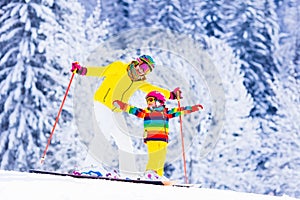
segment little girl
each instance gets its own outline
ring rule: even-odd
[[[192,106],[179,107],[169,109],[165,107],[166,98],[163,94],[157,91],[150,91],[146,96],[147,106],[148,107],[144,109],[133,106],[118,100],[113,101],[113,105],[123,111],[127,112],[136,116],[144,119],[144,141],[147,146],[148,152],[148,162],[146,168],[146,176],[148,170],[150,174],[152,170],[160,176],[163,176],[164,170],[164,166],[166,158],[167,150],[169,127],[169,119],[175,117],[197,111],[204,108],[199,104]]]

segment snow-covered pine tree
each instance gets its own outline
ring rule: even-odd
[[[57,69],[58,74],[56,80],[60,86],[56,87],[57,96],[60,100],[53,106],[57,112],[59,108],[71,76],[70,67],[72,62],[77,61],[82,61],[88,53],[85,35],[86,28],[84,24],[85,16],[85,11],[82,5],[76,1],[70,0],[64,0],[52,1],[45,0],[44,3],[51,7],[52,15],[51,14],[52,26],[43,23],[39,31],[44,31],[47,36],[47,40],[44,42],[45,54],[49,63]],[[60,168],[60,169],[64,170],[72,168],[77,165],[77,161],[81,160],[84,156],[84,152],[78,138],[78,132],[76,129],[76,125],[74,119],[73,99],[75,79],[74,81],[64,106],[62,114],[59,121],[59,125],[56,128],[53,140],[59,141],[61,151],[49,148],[47,162],[52,163],[52,158],[60,159],[60,162],[56,169]],[[49,156],[54,154],[55,151],[55,156]]]
[[[283,82],[282,79],[275,79],[276,88],[275,91],[276,95],[275,97],[278,104],[278,113],[269,123],[269,127],[273,129],[276,128],[276,134],[270,134],[266,141],[266,146],[272,150],[266,165],[267,170],[264,172],[268,177],[265,182],[264,187],[270,190],[273,194],[280,195],[285,194],[296,197],[299,197],[300,180],[300,176],[299,172],[300,168],[300,160],[298,155],[300,144],[300,126],[297,119],[300,117],[300,98],[298,94],[300,93],[300,85],[299,80],[295,76],[295,66],[291,65],[288,71],[289,75]]]
[[[252,2],[251,0],[242,2],[228,1],[224,4],[222,22],[220,25],[226,34],[221,38],[226,40],[234,50],[241,60],[245,61],[242,66],[245,75],[245,79],[244,83],[247,89],[254,99],[255,105],[251,111],[251,116],[258,117],[262,117],[266,114],[271,115],[275,114],[277,110],[276,105],[272,105],[272,102],[269,101],[269,96],[273,96],[274,92],[272,88],[273,75],[278,72],[278,68],[274,54],[278,43],[278,34],[279,28],[277,22],[277,14],[274,12],[275,8],[274,2],[270,0],[258,1]]]
[[[279,8],[280,12],[284,17],[281,24],[280,42],[280,46],[277,50],[276,53],[278,60],[278,64],[280,67],[278,75],[277,73],[276,86],[276,95],[275,99],[279,102],[279,105],[284,107],[279,108],[279,113],[286,112],[285,117],[282,118],[287,118],[286,115],[291,117],[288,117],[292,123],[293,119],[297,119],[297,107],[298,109],[297,103],[299,100],[298,94],[300,91],[300,89],[297,83],[300,79],[300,33],[294,28],[300,25],[299,21],[300,17],[299,2],[295,0],[292,0],[288,2],[283,1]],[[293,122],[294,125],[293,129],[299,131],[300,127]],[[286,95],[282,94],[286,88],[287,98],[282,98]],[[289,101],[285,103],[284,101]],[[296,109],[291,109],[294,107]]]
[[[85,57],[88,57],[90,52],[91,52],[96,48],[98,47],[100,42],[101,42],[106,38],[109,33],[106,28],[109,26],[109,20],[107,19],[102,21],[101,18],[102,9],[101,6],[101,1],[97,0],[97,3],[93,11],[88,17],[86,20],[85,25],[85,30],[86,40],[88,44],[86,46],[88,47],[85,47],[87,50]],[[100,66],[103,63],[99,63]]]
[[[203,37],[205,34],[205,23],[202,21],[204,20],[203,15],[204,12],[200,11],[202,5],[206,3],[202,1],[197,1],[189,0],[183,1],[185,0],[181,0],[182,2],[182,7],[183,19],[184,33],[190,36],[190,37],[203,44],[204,39]]]
[[[101,155],[98,155],[99,151],[95,153],[95,149],[99,149],[92,145],[92,141],[100,141],[94,136],[101,133],[99,129],[97,129],[99,125],[93,119],[95,112],[93,104],[94,102],[93,95],[97,87],[98,87],[102,80],[97,78],[93,79],[80,76],[77,76],[76,82],[74,85],[74,99],[73,103],[74,113],[74,122],[76,122],[76,126],[79,133],[80,142],[79,146],[84,146],[84,150],[82,150],[83,156],[82,162],[78,163],[78,167],[84,168],[91,164],[94,165],[99,165],[103,161]],[[111,52],[105,51],[99,51],[99,47],[107,37],[109,32],[106,28],[109,24],[109,20],[102,20],[101,15],[102,14],[101,1],[97,0],[96,3],[91,11],[85,15],[84,26],[85,41],[80,44],[79,52],[82,54],[81,58],[85,58],[78,60],[82,66],[104,66],[107,58],[105,54]],[[106,153],[105,156],[110,157],[111,155]],[[89,122],[85,121],[89,118]]]
[[[158,18],[160,24],[167,28],[175,31],[179,33],[182,33],[184,30],[183,14],[182,11],[181,4],[180,0],[170,0],[166,1],[157,1],[158,5],[159,5],[158,8],[159,8],[161,12],[160,13],[159,20]]]
[[[165,27],[165,28],[173,30],[178,32],[182,32],[184,27],[183,24],[183,14],[181,9],[182,3],[178,0],[158,1],[160,0],[149,1],[145,1],[139,1],[134,3],[130,2],[125,4],[120,2],[121,8],[124,7],[124,9],[122,9],[123,15],[126,19],[126,27],[119,30],[129,29],[127,28],[137,29],[137,33],[139,28],[150,27],[161,28]],[[104,12],[108,9],[104,8]]]
[[[58,84],[55,77],[58,73],[56,67],[50,67],[46,57],[44,49],[40,45],[47,39],[45,33],[39,30],[41,24],[53,21],[50,17],[52,14],[50,8],[40,3],[40,1],[21,1],[5,1],[2,7],[3,13],[0,18],[1,48],[1,76],[0,80],[1,94],[1,112],[0,116],[1,124],[1,140],[0,147],[1,169],[12,170],[19,170],[24,171],[35,166],[38,162],[41,155],[41,149],[44,145],[49,134],[54,120],[53,103],[58,101],[55,88]],[[53,146],[58,145],[55,142]],[[58,161],[52,164],[56,165]]]
[[[85,58],[87,53],[86,46],[87,45],[85,35],[85,22],[84,24],[85,16],[84,7],[76,1],[72,0],[60,0],[56,1],[49,1],[49,5],[51,6],[54,17],[52,20],[58,24],[50,30],[48,27],[43,26],[44,30],[45,29],[54,35],[48,36],[49,40],[47,46],[47,58],[52,61],[54,61],[59,65],[64,68],[62,72],[69,73],[70,64],[74,61],[80,61]]]
[[[211,150],[211,152],[205,158],[201,153],[205,147],[203,143],[203,138],[211,132],[210,127],[205,126],[204,121],[200,126],[201,132],[205,132],[202,136],[198,135],[198,140],[196,140],[192,147],[188,152],[188,169],[190,182],[195,183],[199,182],[203,184],[204,187],[217,188],[225,188],[238,189],[233,185],[237,184],[237,180],[230,177],[237,176],[236,172],[243,170],[243,165],[238,166],[237,163],[247,154],[251,154],[251,148],[247,151],[242,149],[246,142],[250,142],[250,146],[254,147],[259,137],[255,135],[256,125],[252,123],[252,119],[247,117],[253,105],[253,101],[250,95],[247,94],[247,90],[243,84],[243,74],[240,69],[241,61],[235,56],[231,47],[221,40],[211,37],[204,37],[203,39],[207,45],[207,50],[212,60],[221,76],[225,94],[225,104],[225,117],[222,129],[220,130],[218,142]],[[176,171],[174,173],[175,177],[171,178],[177,179],[176,174],[181,174]],[[209,122],[212,119],[208,118]],[[213,127],[213,121],[211,121],[212,125]],[[204,96],[204,94],[198,96]],[[213,75],[211,78],[214,79]],[[176,168],[177,170],[181,168]]]
[[[162,5],[164,5],[166,1],[160,1],[156,0],[152,1],[146,1],[139,1],[139,3],[134,3],[130,4],[129,23],[130,28],[134,28],[149,27],[153,26],[154,27],[161,28],[162,26],[158,21],[162,14]]]
[[[119,31],[123,31],[129,28],[128,24],[129,22],[129,17],[130,13],[129,8],[129,2],[125,0],[111,0],[109,1],[101,1],[102,12],[101,15],[101,20],[108,20],[110,26],[108,27],[109,35],[113,35],[119,32]]]
[[[140,4],[132,4],[132,8],[134,15],[133,13],[132,19],[136,18],[139,20],[134,20],[141,26],[148,26],[164,28],[172,30],[178,33],[182,33],[184,30],[184,17],[185,13],[183,11],[182,6],[186,5],[186,3],[179,0],[171,0],[163,1],[155,0],[150,2],[146,1]],[[134,26],[131,27],[134,28]]]
[[[53,125],[68,82],[64,73],[68,71],[68,67],[64,69],[63,66],[75,58],[69,56],[68,52],[72,52],[77,47],[76,44],[68,51],[59,51],[60,45],[59,40],[56,34],[64,33],[71,30],[73,36],[75,31],[68,29],[72,26],[63,27],[68,23],[62,24],[57,23],[57,15],[53,13],[52,9],[57,8],[53,1],[39,1],[35,0],[27,1],[20,0],[15,2],[6,1],[2,2],[1,8],[3,13],[0,18],[0,22],[1,26],[0,30],[1,58],[0,79],[1,91],[1,112],[0,116],[1,124],[1,150],[0,154],[1,169],[24,171],[35,167],[38,163],[43,151]],[[50,146],[48,153],[48,161],[43,165],[48,169],[58,169],[61,165],[63,157],[57,155],[65,154],[59,138],[54,137]],[[64,124],[72,119],[71,108],[70,104],[64,107],[59,123]],[[61,15],[71,16],[72,12],[62,9]],[[66,47],[74,42],[70,38]],[[73,150],[68,149],[69,154],[73,156]],[[60,42],[66,40],[61,35]],[[59,63],[65,59],[67,63]],[[69,35],[64,35],[67,39]],[[73,129],[64,129],[72,131]],[[62,58],[64,54],[66,57]]]
[[[297,120],[300,116],[299,104],[300,100],[299,95],[300,91],[299,82],[300,72],[299,55],[300,50],[299,45],[300,38],[299,32],[294,28],[299,26],[299,17],[300,19],[299,5],[298,1],[293,0],[288,2],[284,1],[278,5],[278,11],[282,16],[280,23],[281,28],[280,39],[280,45],[278,49],[276,49],[276,55],[278,63],[279,72],[275,77],[275,86],[274,88],[275,96],[271,99],[278,104],[278,110],[275,116],[267,121],[265,130],[269,129],[268,133],[268,137],[264,138],[265,144],[264,159],[261,159],[261,166],[258,172],[263,175],[265,181],[263,189],[268,191],[268,193],[279,195],[285,194],[296,197],[299,197],[300,180],[298,171],[300,170],[299,159],[297,155],[299,151],[300,126]],[[262,189],[260,186],[258,189]]]
[[[219,38],[224,34],[223,27],[221,26],[223,18],[223,10],[222,8],[223,4],[222,0],[212,0],[196,1],[190,0],[192,5],[187,7],[187,12],[184,13],[189,13],[189,14],[186,18],[187,23],[189,27],[192,27],[192,30],[200,30],[202,34],[214,37]],[[194,13],[192,18],[190,17],[190,13]],[[195,34],[199,34],[199,32]]]
[[[281,30],[280,35],[279,47],[277,50],[276,55],[278,58],[278,65],[282,67],[280,67],[279,79],[285,84],[285,81],[288,81],[289,76],[293,76],[299,79],[300,77],[300,34],[297,28],[294,27],[300,27],[300,21],[299,23],[300,18],[299,1],[295,0],[289,1],[283,1],[278,7],[278,11],[283,17],[281,18],[280,29]],[[289,70],[293,70],[290,73]]]
[[[281,69],[279,74],[275,74],[274,79],[275,88],[274,86],[275,97],[274,95],[270,101],[274,101],[278,106],[278,110],[276,114],[271,117],[269,115],[264,119],[257,120],[260,126],[258,130],[260,137],[260,147],[252,150],[252,163],[251,163],[253,174],[257,183],[252,185],[252,190],[260,193],[280,196],[286,194],[295,197],[299,197],[299,191],[300,181],[298,172],[300,169],[299,160],[297,153],[299,150],[300,127],[298,121],[300,110],[299,106],[300,99],[298,94],[300,93],[299,81],[296,77],[295,65],[284,56],[286,60],[285,62],[281,61],[278,63],[284,63],[285,69]]]

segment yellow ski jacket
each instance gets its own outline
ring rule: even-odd
[[[94,100],[98,101],[105,105],[109,108],[115,110],[113,111],[121,112],[121,110],[114,107],[112,103],[115,100],[120,100],[127,103],[132,95],[138,90],[140,90],[146,93],[155,90],[161,92],[168,100],[170,97],[170,91],[153,85],[145,81],[137,81],[133,82],[129,77],[127,73],[127,68],[130,63],[124,63],[120,61],[116,61],[104,67],[87,67],[87,72],[86,76],[105,77],[102,83],[95,93]]]

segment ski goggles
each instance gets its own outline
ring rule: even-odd
[[[151,103],[157,101],[157,99],[153,97],[149,97],[147,98],[146,99],[147,103]]]
[[[143,73],[144,75],[151,71],[151,70],[148,64],[144,63],[141,63],[137,66],[136,67],[139,72],[139,73]]]

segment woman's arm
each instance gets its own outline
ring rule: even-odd
[[[99,67],[101,66],[90,66],[86,67],[87,69],[87,71],[86,76],[90,76],[101,77],[109,75],[109,73],[116,73],[113,71],[118,71],[124,68],[124,63],[120,61],[116,61],[109,64],[110,65]],[[110,72],[108,72],[108,70],[110,67]]]
[[[104,72],[106,68],[107,67],[87,67],[87,71],[86,76],[102,77]]]

